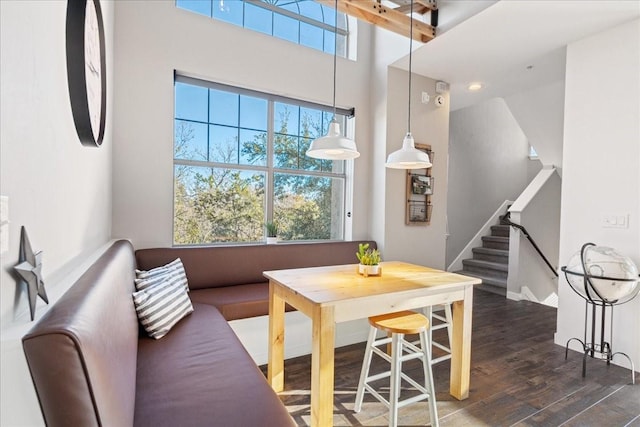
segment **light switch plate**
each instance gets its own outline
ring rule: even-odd
[[[604,228],[619,228],[624,229],[628,228],[629,224],[629,214],[603,214],[601,220],[601,226]]]

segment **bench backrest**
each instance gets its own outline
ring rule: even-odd
[[[263,271],[293,268],[313,267],[329,265],[354,264],[358,262],[356,255],[359,243],[369,243],[371,248],[376,248],[376,243],[372,241],[342,241],[338,242],[306,243],[286,243],[271,245],[257,245],[202,247],[184,247],[141,249],[136,251],[138,268],[146,270],[163,265],[179,257],[185,267],[190,289],[199,289],[242,284],[266,282],[266,278],[262,275]]]
[[[133,426],[135,395],[137,351],[139,328],[131,294],[134,290],[135,259],[132,245],[128,241],[122,240],[114,243],[46,313],[23,339],[23,347],[45,421],[48,426]]]

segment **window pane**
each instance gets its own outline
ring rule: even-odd
[[[321,160],[306,156],[306,152],[311,144],[312,140],[311,138],[300,138],[300,144],[299,151],[300,161],[299,168],[303,170],[312,171],[321,171]]]
[[[298,44],[299,38],[299,21],[279,14],[274,14],[273,31],[273,35],[279,38],[287,40]]]
[[[255,242],[263,240],[263,231],[265,200],[265,175],[260,172],[249,172],[230,169],[196,167],[176,165],[174,172],[174,244],[192,244],[222,242]]]
[[[274,12],[264,7],[256,6],[255,1],[231,0],[176,0],[177,7],[250,29],[322,51],[333,53],[332,40],[325,40],[327,35],[334,32],[328,29],[328,31],[309,23],[301,23],[300,18],[309,19],[335,27],[335,10],[331,7],[320,4],[312,0],[259,0],[270,8],[281,9],[285,14]],[[338,28],[347,32],[347,16],[343,13],[338,13]],[[339,45],[338,54],[342,56],[346,55],[346,44],[338,40]],[[292,16],[287,16],[286,12],[291,12]]]
[[[239,104],[239,95],[233,93],[211,89],[209,90],[210,102],[210,122],[216,124],[221,124],[238,127],[239,122],[238,118]]]
[[[299,165],[299,138],[287,135],[279,134],[274,134],[274,167],[279,168],[294,169],[298,169]]]
[[[177,0],[176,3],[177,7],[181,8],[197,13],[207,16],[211,17],[211,0]]]
[[[303,22],[300,22],[300,44],[309,47],[319,50],[323,51],[323,31],[322,29]]]
[[[335,49],[335,33],[328,31],[324,30],[324,51],[328,53],[333,54]]]
[[[235,0],[213,0],[212,9],[212,14],[214,18],[231,23],[241,26],[243,25],[243,2]]]
[[[300,12],[297,1],[290,1],[289,0],[282,2],[283,1],[278,1],[276,5],[281,8],[295,13],[300,15]]]
[[[266,99],[257,98],[248,96],[240,95],[240,127],[266,131],[267,129],[267,109],[268,103]]]
[[[245,3],[244,27],[270,35],[272,35],[272,18],[273,12],[257,6],[255,6],[249,3]]]
[[[312,0],[299,0],[298,3],[301,15],[314,19],[321,22],[324,22],[322,8],[320,4]]]
[[[300,112],[300,136],[314,139],[325,134],[327,132],[323,132],[322,121],[322,112],[319,110],[317,110],[301,107]]]
[[[174,123],[174,159],[207,161],[207,125],[205,124],[179,120],[175,120]]]
[[[209,154],[209,161],[214,162],[238,164],[238,129],[234,127],[221,126],[215,125],[210,125],[209,128],[210,147]]]
[[[283,240],[343,239],[344,212],[342,207],[344,202],[344,181],[339,178],[305,176],[277,173],[274,178],[274,218],[278,218],[279,237]]]
[[[293,135],[299,135],[299,113],[300,107],[293,105],[277,102],[273,103],[275,108],[274,115],[274,131],[279,133]]]
[[[258,165],[262,166],[266,165],[266,161],[267,137],[266,132],[256,131],[252,130],[240,129],[241,153],[240,164],[253,165]]]
[[[331,7],[325,6],[327,5],[322,5],[322,10],[323,14],[324,22],[325,23],[334,27],[335,25],[335,9]],[[340,17],[341,13],[337,16]]]
[[[175,117],[178,118],[207,122],[207,113],[208,109],[207,104],[207,88],[181,83],[175,83]]]

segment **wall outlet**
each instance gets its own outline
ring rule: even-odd
[[[422,92],[421,97],[421,102],[424,104],[428,104],[430,100],[430,97],[428,93],[426,92]]]
[[[603,214],[601,220],[601,226],[604,228],[619,228],[624,229],[628,228],[629,224],[629,214]]]

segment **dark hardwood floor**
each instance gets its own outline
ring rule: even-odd
[[[564,347],[552,343],[556,325],[556,309],[524,301],[517,302],[476,289],[474,295],[471,376],[470,397],[462,402],[449,395],[449,361],[434,365],[434,370],[440,426],[640,426],[640,375],[636,374],[636,385],[631,385],[630,370],[595,359],[588,359],[586,379],[581,376],[582,354],[570,350],[568,360],[564,360]],[[353,413],[353,406],[364,350],[364,342],[336,349],[335,373],[334,420],[335,426],[388,426],[387,409],[367,393],[361,413]],[[300,427],[309,425],[310,355],[285,361],[285,391],[281,394],[281,398]],[[429,424],[427,402],[420,402],[400,409],[399,424],[403,426],[423,426]],[[411,361],[404,368],[414,378],[422,380],[421,367],[417,361]],[[403,382],[403,398],[410,395],[412,389]],[[436,341],[444,339],[445,330],[434,333]],[[372,372],[385,366],[378,358],[380,363],[373,363]]]

